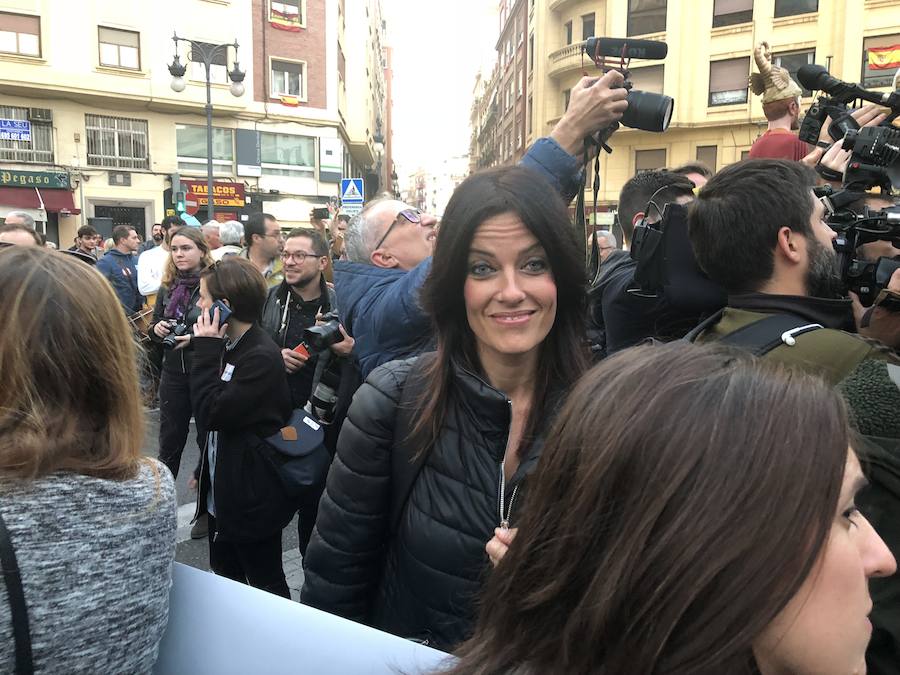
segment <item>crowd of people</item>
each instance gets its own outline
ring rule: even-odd
[[[175,486],[193,417],[201,459],[187,480],[198,491],[192,537],[206,537],[214,573],[290,599],[282,562],[282,532],[298,512],[304,604],[452,653],[442,673],[885,674],[900,672],[900,594],[895,557],[900,548],[900,311],[900,270],[868,307],[842,287],[824,204],[813,191],[849,159],[837,143],[791,159],[747,159],[715,172],[699,164],[639,173],[625,183],[618,202],[618,231],[576,232],[567,206],[582,184],[583,138],[619,119],[627,104],[617,71],[573,87],[569,108],[549,137],[536,141],[519,165],[476,172],[456,189],[441,220],[386,195],[369,201],[359,214],[288,231],[270,214],[192,229],[173,216],[154,226],[145,251],[134,228],[115,227],[109,252],[97,259],[98,232],[85,225],[68,256],[42,249],[32,224],[7,217],[0,240],[0,310],[8,323],[0,347],[0,553],[13,550],[19,572],[0,586],[0,665],[20,664],[25,640],[36,671],[148,672],[165,626],[175,524]],[[159,461],[140,456],[147,391],[159,391]],[[890,241],[856,252],[869,259],[900,256]],[[872,192],[853,208],[890,208],[893,195]],[[317,466],[311,457],[305,423],[331,461]],[[654,226],[664,241],[665,257],[640,244]],[[882,122],[878,111],[866,107],[853,114],[862,125]],[[600,271],[589,279],[586,252],[597,250]]]

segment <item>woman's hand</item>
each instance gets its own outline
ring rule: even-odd
[[[221,326],[219,324],[219,311],[218,307],[214,307],[212,320],[210,320],[208,311],[205,310],[201,311],[200,315],[193,327],[193,335],[196,337],[214,337],[223,338],[227,327],[227,323]]]
[[[508,529],[500,528],[495,528],[494,532],[494,536],[486,545],[485,549],[494,567],[496,567],[507,552],[509,547],[516,535],[518,530],[517,528]]]

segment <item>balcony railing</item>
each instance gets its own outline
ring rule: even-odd
[[[584,42],[580,41],[569,45],[549,54],[549,66],[548,73],[551,77],[555,77],[569,71],[577,69],[582,67],[582,49]]]

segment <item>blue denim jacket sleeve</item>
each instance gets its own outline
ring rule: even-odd
[[[549,137],[545,137],[537,140],[529,149],[527,153],[520,162],[521,166],[535,170],[542,174],[560,193],[566,202],[570,202],[577,194],[583,171],[579,160],[562,149],[556,141]]]

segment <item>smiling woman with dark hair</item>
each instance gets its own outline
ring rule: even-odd
[[[375,369],[355,396],[341,435],[307,557],[303,602],[446,650],[469,636],[474,615],[473,601],[488,563],[484,548],[496,526],[516,520],[543,446],[543,435],[559,399],[587,367],[587,351],[584,337],[585,273],[578,243],[564,203],[543,177],[527,169],[506,167],[476,174],[460,184],[449,203],[437,239],[432,269],[421,296],[435,328],[436,351],[408,361],[395,361]]]
[[[766,366],[741,351],[674,343],[630,349],[606,360],[589,372],[572,392],[551,430],[516,536],[505,553],[487,583],[475,636],[458,651],[461,661],[449,671],[453,675],[516,673],[683,675],[846,675],[865,672],[864,653],[872,631],[867,578],[892,575],[897,567],[891,553],[853,503],[865,480],[853,450],[845,407],[839,395],[821,380],[777,366]]]

